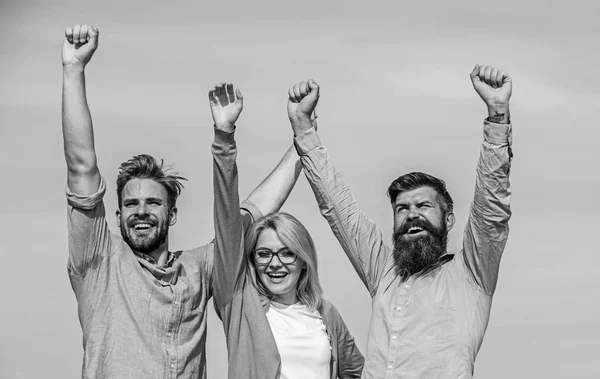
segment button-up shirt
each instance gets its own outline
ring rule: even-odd
[[[84,354],[82,372],[82,378],[184,378],[197,379],[206,377],[205,343],[206,339],[206,305],[211,295],[211,281],[213,261],[213,243],[191,250],[170,253],[169,264],[160,268],[143,257],[135,254],[120,236],[110,232],[105,218],[105,210],[102,198],[107,188],[102,178],[99,190],[90,196],[80,196],[67,189],[69,249],[68,271],[71,284],[77,298],[79,318],[83,333],[83,344]]]
[[[310,129],[296,138],[295,142],[308,180],[314,192],[321,211],[372,297],[372,313],[368,337],[363,378],[472,378],[474,362],[488,324],[493,296],[497,281],[500,260],[508,235],[508,221],[511,214],[509,204],[511,193],[508,177],[510,166],[511,125],[491,123],[484,121],[484,138],[476,171],[475,194],[464,233],[462,249],[454,255],[446,254],[435,267],[403,280],[396,272],[391,247],[386,244],[380,229],[360,211],[345,181],[332,164],[328,152],[321,143],[314,129]]]

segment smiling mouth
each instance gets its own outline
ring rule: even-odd
[[[276,273],[267,273],[267,275],[273,283],[274,282],[280,282],[290,274],[282,272],[278,272]]]
[[[409,228],[407,232],[405,234],[413,235],[418,234],[422,232],[425,232],[425,229],[421,227],[416,226],[412,226],[414,227]]]
[[[137,231],[144,231],[149,230],[154,226],[149,223],[137,223],[133,225],[132,224],[132,228]]]

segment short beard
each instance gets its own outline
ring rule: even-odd
[[[156,250],[167,240],[168,236],[168,227],[158,228],[157,233],[153,235],[148,236],[144,238],[135,238],[131,236],[130,231],[128,227],[126,222],[121,222],[120,229],[122,237],[132,250],[136,252],[145,254],[149,255]]]
[[[441,256],[446,253],[448,232],[446,223],[442,221],[441,226],[436,227],[427,221],[421,219],[417,219],[411,222],[408,222],[396,231],[393,236],[394,242],[393,256],[397,274],[401,276],[404,280],[416,273],[420,272],[436,264]],[[429,232],[424,236],[408,240],[403,239],[402,237],[412,226],[419,226]],[[446,219],[443,216],[442,220]]]

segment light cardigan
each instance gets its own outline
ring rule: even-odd
[[[267,299],[259,294],[247,274],[244,252],[244,232],[262,214],[251,202],[245,202],[242,206],[247,212],[240,214],[239,208],[238,179],[236,161],[237,152],[233,133],[227,133],[215,128],[215,139],[212,145],[215,205],[215,250],[213,280],[213,298],[218,316],[222,321],[226,337],[228,352],[228,378],[233,379],[279,379],[281,359],[266,316]],[[323,299],[319,311],[325,324],[332,348],[330,366],[331,379],[340,378],[359,378],[362,372],[364,359],[336,308],[328,301]]]

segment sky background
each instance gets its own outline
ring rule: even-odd
[[[600,250],[598,246],[599,209],[598,106],[600,100],[599,3],[594,1],[384,1],[269,1],[235,2],[173,1],[30,1],[2,0],[0,7],[0,170],[1,174],[0,255],[2,266],[0,321],[0,378],[76,378],[81,376],[82,341],[75,300],[66,271],[67,252],[65,183],[66,175],[61,132],[61,49],[65,27],[88,22],[100,28],[100,46],[87,69],[88,98],[93,117],[99,166],[109,186],[105,200],[109,214],[116,208],[115,182],[118,164],[136,154],[148,153],[173,164],[189,181],[178,203],[179,219],[170,234],[170,249],[188,249],[204,244],[213,239],[211,158],[212,124],[206,93],[221,80],[235,83],[243,91],[245,108],[238,122],[240,193],[243,198],[270,172],[293,140],[286,113],[287,89],[310,76],[320,83],[319,132],[337,167],[342,171],[363,211],[376,221],[391,241],[392,213],[385,192],[390,182],[403,173],[420,170],[445,179],[455,202],[457,222],[450,238],[450,249],[458,249],[472,194],[486,108],[472,88],[468,75],[475,63],[496,65],[511,75],[514,85],[511,106],[514,136],[511,180],[513,191],[511,232],[502,262],[490,323],[475,366],[475,378],[600,378]],[[318,248],[321,280],[327,298],[337,306],[364,353],[370,312],[370,299],[319,211],[303,175],[283,210],[297,216],[310,230]],[[209,378],[226,378],[226,352],[222,327],[210,304],[207,348]]]

